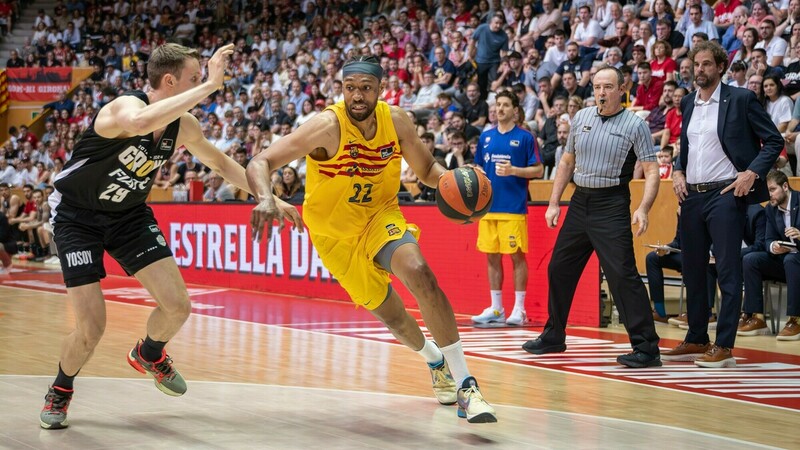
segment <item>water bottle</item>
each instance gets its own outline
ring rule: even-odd
[[[611,326],[614,327],[619,327],[620,322],[619,321],[619,312],[616,307],[616,306],[612,304],[611,319]]]

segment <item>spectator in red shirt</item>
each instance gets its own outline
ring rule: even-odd
[[[387,44],[384,49],[385,54],[390,60],[394,60],[396,61],[405,58],[405,50],[399,47],[397,39],[393,37],[391,37],[387,40]]]
[[[5,28],[3,33],[10,33],[13,26],[13,8],[10,2],[6,0],[0,0],[0,27]]]
[[[27,125],[20,125],[20,133],[17,139],[19,143],[29,142],[33,148],[37,148],[36,147],[38,143],[38,139],[36,136],[29,132]]]
[[[650,62],[650,66],[652,71],[652,77],[661,80],[662,82],[675,80],[675,73],[678,69],[677,63],[675,61],[671,56],[672,52],[672,47],[667,41],[657,40],[653,45],[653,57]]]
[[[674,107],[667,112],[665,123],[664,131],[662,135],[660,144],[661,148],[666,148],[667,146],[671,146],[675,149],[680,148],[678,141],[681,132],[682,118],[680,104],[683,97],[688,93],[686,89],[681,87],[675,89],[672,96]]]
[[[637,66],[637,72],[639,79],[639,84],[637,88],[634,104],[629,109],[632,111],[650,111],[658,107],[659,100],[663,92],[663,81],[652,77],[652,70],[649,63],[643,62]]]

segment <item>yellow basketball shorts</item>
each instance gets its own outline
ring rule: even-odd
[[[528,238],[527,215],[523,214],[497,213],[489,213],[480,220],[479,224],[477,244],[477,249],[484,253],[489,253],[512,254],[520,250],[524,253],[528,253]]]
[[[373,261],[375,256],[387,243],[401,238],[406,231],[412,232],[415,238],[419,238],[419,230],[415,225],[407,223],[400,210],[390,210],[376,215],[361,235],[344,238],[316,235],[309,229],[312,241],[325,266],[347,292],[353,302],[372,311],[380,306],[387,297],[390,280],[389,273]]]

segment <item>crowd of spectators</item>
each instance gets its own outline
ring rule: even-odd
[[[534,133],[550,178],[568,136],[570,120],[580,108],[594,105],[591,77],[603,64],[619,68],[625,76],[624,105],[644,117],[650,126],[654,144],[676,155],[680,147],[680,98],[694,90],[691,62],[684,57],[698,40],[717,39],[731,55],[725,83],[754,90],[786,138],[786,151],[778,166],[792,176],[797,169],[795,148],[800,125],[800,41],[800,0],[753,1],[719,0],[713,7],[700,0],[639,0],[622,4],[612,0],[537,1],[489,0],[406,0],[350,1],[337,0],[201,2],[195,1],[60,0],[53,11],[39,10],[33,30],[25,30],[25,44],[11,52],[7,67],[74,66],[91,68],[93,73],[74,90],[44,107],[53,111],[42,136],[33,136],[24,125],[11,129],[11,139],[1,150],[0,182],[41,188],[51,184],[98,109],[128,89],[148,89],[147,58],[154,47],[171,40],[198,48],[204,63],[221,44],[236,43],[226,86],[192,109],[210,142],[242,164],[342,97],[341,68],[347,58],[361,54],[377,55],[386,73],[383,101],[406,109],[437,159],[448,168],[471,163],[480,132],[496,125],[493,108],[495,92],[510,88],[519,98],[518,124]],[[206,183],[206,199],[242,198],[225,185],[215,188],[213,174],[182,151],[156,175],[156,188],[170,189],[198,180]],[[305,163],[297,160],[290,175],[276,174],[276,191],[287,199],[299,199],[291,178],[305,182]],[[416,183],[416,177],[404,166],[403,183]],[[421,185],[420,200],[430,199],[430,192]],[[662,174],[671,173],[665,161]]]

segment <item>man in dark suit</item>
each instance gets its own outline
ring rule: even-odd
[[[777,340],[800,340],[800,325],[797,320],[800,315],[800,254],[797,247],[800,242],[800,194],[789,187],[786,175],[782,172],[773,169],[766,177],[770,198],[765,211],[766,225],[765,251],[749,253],[744,259],[743,266],[745,281],[745,299],[744,312],[752,315],[739,329],[739,335],[749,335],[768,334],[769,330],[763,319],[763,291],[762,284],[764,279],[787,282],[787,314],[789,318],[785,327],[777,336]]]
[[[761,202],[769,198],[764,178],[775,162],[784,144],[782,137],[768,114],[749,90],[732,88],[720,82],[728,62],[727,54],[717,42],[699,42],[690,52],[689,58],[693,61],[697,91],[685,97],[681,103],[682,113],[681,152],[673,178],[674,190],[681,204],[682,212],[683,275],[687,290],[687,306],[689,330],[683,342],[673,350],[662,353],[665,361],[693,361],[700,367],[735,367],[732,351],[735,341],[742,298],[742,268],[740,253],[748,204]],[[709,306],[704,300],[710,247],[713,243],[719,284],[722,295],[715,343],[711,345],[708,333]]]

